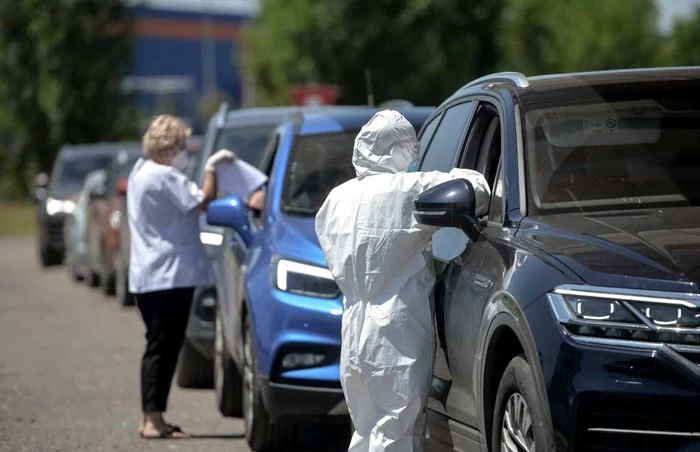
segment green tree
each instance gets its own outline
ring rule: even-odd
[[[13,169],[16,179],[21,179],[28,164],[33,161],[39,170],[48,171],[60,146],[66,143],[92,142],[119,138],[125,132],[122,114],[123,98],[120,91],[120,81],[130,62],[130,45],[128,20],[122,0],[16,0],[0,2],[0,126],[10,133],[22,149]]]
[[[435,104],[470,79],[493,70],[498,58],[493,30],[499,19],[503,0],[354,0],[334,1],[296,0],[265,0],[258,21],[246,35],[248,62],[257,82],[260,103],[281,103],[287,101],[288,84],[313,82],[338,84],[341,88],[341,103],[364,103],[366,99],[365,68],[371,69],[376,100],[404,98],[419,104]]]
[[[690,17],[676,21],[667,43],[666,54],[665,53],[667,64],[676,66],[689,65],[700,65],[700,8]]]
[[[660,55],[661,40],[657,30],[657,11],[653,0],[510,0],[504,11],[498,32],[501,60],[499,65],[500,69],[520,71],[528,75],[551,73],[655,66],[663,62]]]

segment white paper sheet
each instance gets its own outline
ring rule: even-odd
[[[255,167],[238,158],[231,163],[221,163],[216,166],[218,192],[224,196],[237,196],[245,200],[256,190],[260,188],[268,180],[267,176]]]

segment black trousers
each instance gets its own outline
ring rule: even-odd
[[[165,412],[170,389],[177,363],[179,353],[183,344],[193,295],[194,288],[180,288],[135,295],[137,305],[140,311],[146,327],[146,346],[141,365],[141,388],[142,408],[143,412]]]

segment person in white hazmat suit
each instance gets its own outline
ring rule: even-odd
[[[356,138],[352,157],[357,177],[335,188],[329,195],[316,217],[316,232],[330,269],[345,298],[342,323],[341,381],[355,430],[349,448],[350,452],[379,451],[409,452],[422,450],[425,426],[425,409],[429,393],[435,348],[435,340],[431,294],[435,280],[430,243],[435,227],[418,224],[413,217],[413,201],[421,192],[451,179],[462,178],[469,180],[474,187],[478,216],[486,213],[490,190],[483,176],[476,171],[456,169],[449,173],[433,172],[406,172],[410,162],[417,157],[418,146],[414,127],[397,111],[386,110],[378,113],[363,127]]]

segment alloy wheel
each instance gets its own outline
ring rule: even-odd
[[[521,394],[516,392],[508,400],[506,404],[503,420],[501,440],[501,452],[536,452],[536,447],[532,419],[529,407],[526,400]]]

